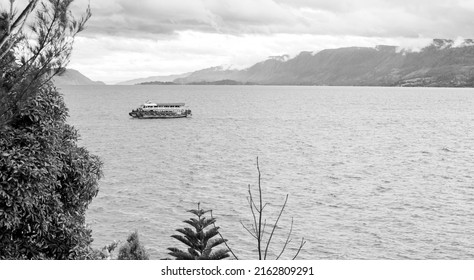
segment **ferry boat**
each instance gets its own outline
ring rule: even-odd
[[[131,117],[140,119],[157,118],[182,118],[187,117],[192,115],[190,110],[185,107],[185,103],[155,103],[148,101],[136,109],[132,110],[129,114]]]

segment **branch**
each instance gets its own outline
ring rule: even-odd
[[[10,8],[10,18],[8,24],[8,28],[7,30],[0,39],[0,48],[2,48],[6,41],[10,38],[11,32],[13,30],[22,22],[22,26],[23,26],[26,19],[31,12],[35,7],[38,1],[39,0],[31,0],[27,6],[25,8],[17,19],[11,24],[10,20],[13,20],[13,16],[12,12],[13,12],[12,6],[13,2],[10,2],[11,7]]]
[[[227,245],[226,239],[223,238],[222,234],[218,231],[219,236],[220,236],[227,248],[229,250],[236,260],[239,260],[237,256],[235,255],[233,251],[228,244]],[[212,210],[210,212],[212,220],[213,219],[214,219]],[[215,224],[215,221],[213,224],[214,228],[217,228]]]
[[[53,60],[54,59],[61,55],[62,52],[66,51],[68,47],[67,45],[63,45],[60,49],[56,50],[56,51],[53,56],[52,54],[48,59],[41,67],[41,68],[37,70],[35,75],[28,85],[24,87],[24,88],[19,94],[19,100],[21,100],[27,95],[28,91],[32,87],[35,82],[40,81],[39,77],[40,78],[45,74],[50,71],[49,67]],[[60,71],[60,69],[56,69],[50,77],[49,77],[42,83],[40,82],[39,88],[45,84],[52,79],[52,77]]]
[[[248,185],[249,199],[248,197],[250,209],[254,220],[254,227],[255,233],[258,237],[257,226],[257,219],[254,210],[254,206],[257,211],[259,211],[258,210],[255,205],[253,199],[252,193],[251,192],[250,185]]]
[[[243,229],[246,229],[249,234],[256,239],[258,239],[256,235],[244,225],[242,221],[240,221],[241,225],[245,228]]]
[[[274,232],[275,230],[279,220],[286,206],[288,198],[288,194],[287,193],[285,201],[281,209],[276,221],[274,225],[268,241],[267,242],[266,248],[265,251],[265,259],[266,257],[269,246],[271,242],[272,236],[273,238]]]
[[[59,13],[57,9],[54,9],[54,14],[50,15],[51,21],[49,25],[46,30],[45,34],[42,36],[45,38],[41,38],[38,34],[39,43],[37,47],[35,48],[30,47],[29,50],[34,54],[20,67],[19,71],[22,70],[24,74],[25,73],[29,71],[34,64],[35,61],[38,57],[41,54],[48,44],[50,44],[52,40],[48,39],[55,24],[58,18]],[[44,3],[43,5],[43,12],[47,15],[49,15],[47,8]],[[45,20],[42,24],[46,24]],[[26,70],[22,68],[26,66]],[[40,14],[38,11],[38,15]],[[42,28],[41,25],[40,28]]]
[[[264,237],[268,234],[267,230],[267,220],[263,216],[263,211],[268,204],[263,202],[263,193],[261,183],[261,173],[259,165],[258,157],[257,157],[258,185],[258,191],[259,199],[258,205],[255,203],[250,185],[248,185],[248,191],[249,195],[248,200],[249,205],[253,218],[252,230],[248,228],[244,223],[240,222],[244,228],[253,238],[257,239],[257,248],[259,255],[259,260],[266,260],[271,243],[277,227],[288,201],[289,195],[287,194],[274,224],[273,224],[271,232],[265,246],[265,250],[262,249],[262,244]],[[282,248],[276,259],[277,260],[281,257],[292,240],[291,238],[294,221],[292,217],[290,229]],[[303,238],[296,254],[293,259],[296,258],[306,242]],[[258,222],[256,216],[258,212]]]
[[[262,225],[263,201],[262,195],[261,182],[261,174],[258,161],[258,157],[257,156],[256,163],[257,161],[258,179],[259,201],[259,212],[258,233],[259,238],[258,243],[259,260],[263,259],[261,257],[262,254],[261,249]]]
[[[262,230],[262,234],[261,238],[263,241],[263,238],[265,234],[265,229],[267,224],[267,220],[265,218]]]
[[[14,74],[8,82],[13,87],[8,91],[12,94],[12,103],[16,105],[6,110],[13,111],[18,111],[21,107],[21,101],[27,100],[31,96],[33,92],[51,81],[53,77],[62,71],[69,61],[75,36],[84,29],[85,24],[91,15],[89,5],[84,16],[78,22],[73,18],[68,10],[69,6],[72,1],[63,0],[45,1],[31,0],[21,14],[11,26],[11,29],[5,34],[1,34],[2,46],[8,41],[8,49],[5,50],[5,45],[0,53],[0,59],[12,51],[9,50],[23,43],[27,55],[21,57],[21,63],[14,70]],[[31,43],[23,36],[22,30],[27,18],[39,4],[41,2],[42,8],[38,10],[38,17],[35,23],[31,27],[36,36],[36,44]],[[4,118],[9,112],[0,109],[0,122],[7,125],[10,120]],[[16,34],[11,35],[19,26],[19,29]],[[12,20],[10,18],[9,27]],[[11,0],[11,4],[15,1]]]
[[[278,260],[285,250],[287,245],[291,242],[291,239],[290,238],[292,233],[293,225],[293,219],[292,217],[291,223],[290,230],[287,236],[287,238],[282,249],[280,253],[277,257],[276,260]]]
[[[31,13],[36,6],[38,1],[39,0],[31,0],[27,6],[22,12],[12,25],[11,28],[12,30],[16,28],[19,25],[20,21],[26,21],[27,16]]]
[[[292,260],[295,260],[298,255],[303,247],[306,243],[306,241],[304,239],[303,237],[297,252],[293,258]]]

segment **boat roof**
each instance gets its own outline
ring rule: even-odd
[[[186,104],[184,103],[157,103],[151,102],[148,102],[144,103],[144,105],[148,105],[163,106],[183,106]]]

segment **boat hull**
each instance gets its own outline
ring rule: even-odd
[[[161,119],[180,118],[185,118],[191,116],[191,114],[189,113],[175,114],[164,114],[149,112],[130,112],[129,115],[134,118],[143,119]]]

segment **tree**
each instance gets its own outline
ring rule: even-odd
[[[65,67],[69,62],[75,36],[84,29],[85,24],[91,15],[89,6],[84,14],[78,21],[72,16],[69,8],[74,0],[30,0],[19,14],[15,13],[14,4],[16,0],[10,0],[10,10],[0,12],[0,125],[6,125],[16,117],[29,99],[34,98],[40,88],[48,83],[56,75],[64,71]],[[26,28],[26,21],[34,12],[36,16],[35,21]]]
[[[198,217],[183,221],[193,227],[193,229],[187,227],[176,230],[183,235],[172,235],[173,238],[188,246],[188,250],[184,251],[174,247],[168,248],[170,255],[175,257],[178,260],[220,260],[229,257],[229,249],[221,249],[213,250],[218,246],[226,242],[226,240],[221,237],[216,237],[219,233],[219,227],[215,227],[216,218],[207,218],[203,216],[211,210],[200,209],[200,204],[198,204],[198,209],[187,211]],[[206,229],[209,225],[215,226],[207,230]]]
[[[250,227],[241,222],[241,223],[244,228],[257,242],[258,260],[266,260],[270,247],[271,242],[278,226],[279,221],[287,204],[288,198],[288,194],[286,195],[285,200],[274,223],[270,232],[266,231],[267,222],[264,216],[264,210],[268,203],[264,203],[261,182],[261,174],[258,160],[258,156],[256,161],[258,174],[258,191],[257,202],[254,197],[249,184],[248,189],[249,196],[248,199],[249,206],[253,219],[253,223],[250,224]],[[293,227],[293,218],[292,220],[288,234],[280,252],[276,258],[276,260],[280,259],[287,247],[292,242],[291,238]],[[306,242],[303,237],[295,254],[292,259],[296,259]],[[269,235],[265,241],[265,235]]]
[[[30,1],[20,14],[16,15],[13,7],[15,0],[10,0],[10,11],[0,11],[0,197],[0,259],[86,259],[92,256],[90,245],[92,241],[91,232],[85,224],[85,212],[92,199],[98,194],[98,181],[101,176],[101,163],[98,157],[92,155],[84,148],[77,146],[78,134],[74,128],[66,123],[67,109],[62,98],[50,80],[68,63],[74,36],[81,31],[90,15],[89,8],[81,20],[77,21],[72,18],[69,9],[72,0]],[[31,24],[30,33],[25,31],[25,20],[35,11],[37,19]]]

